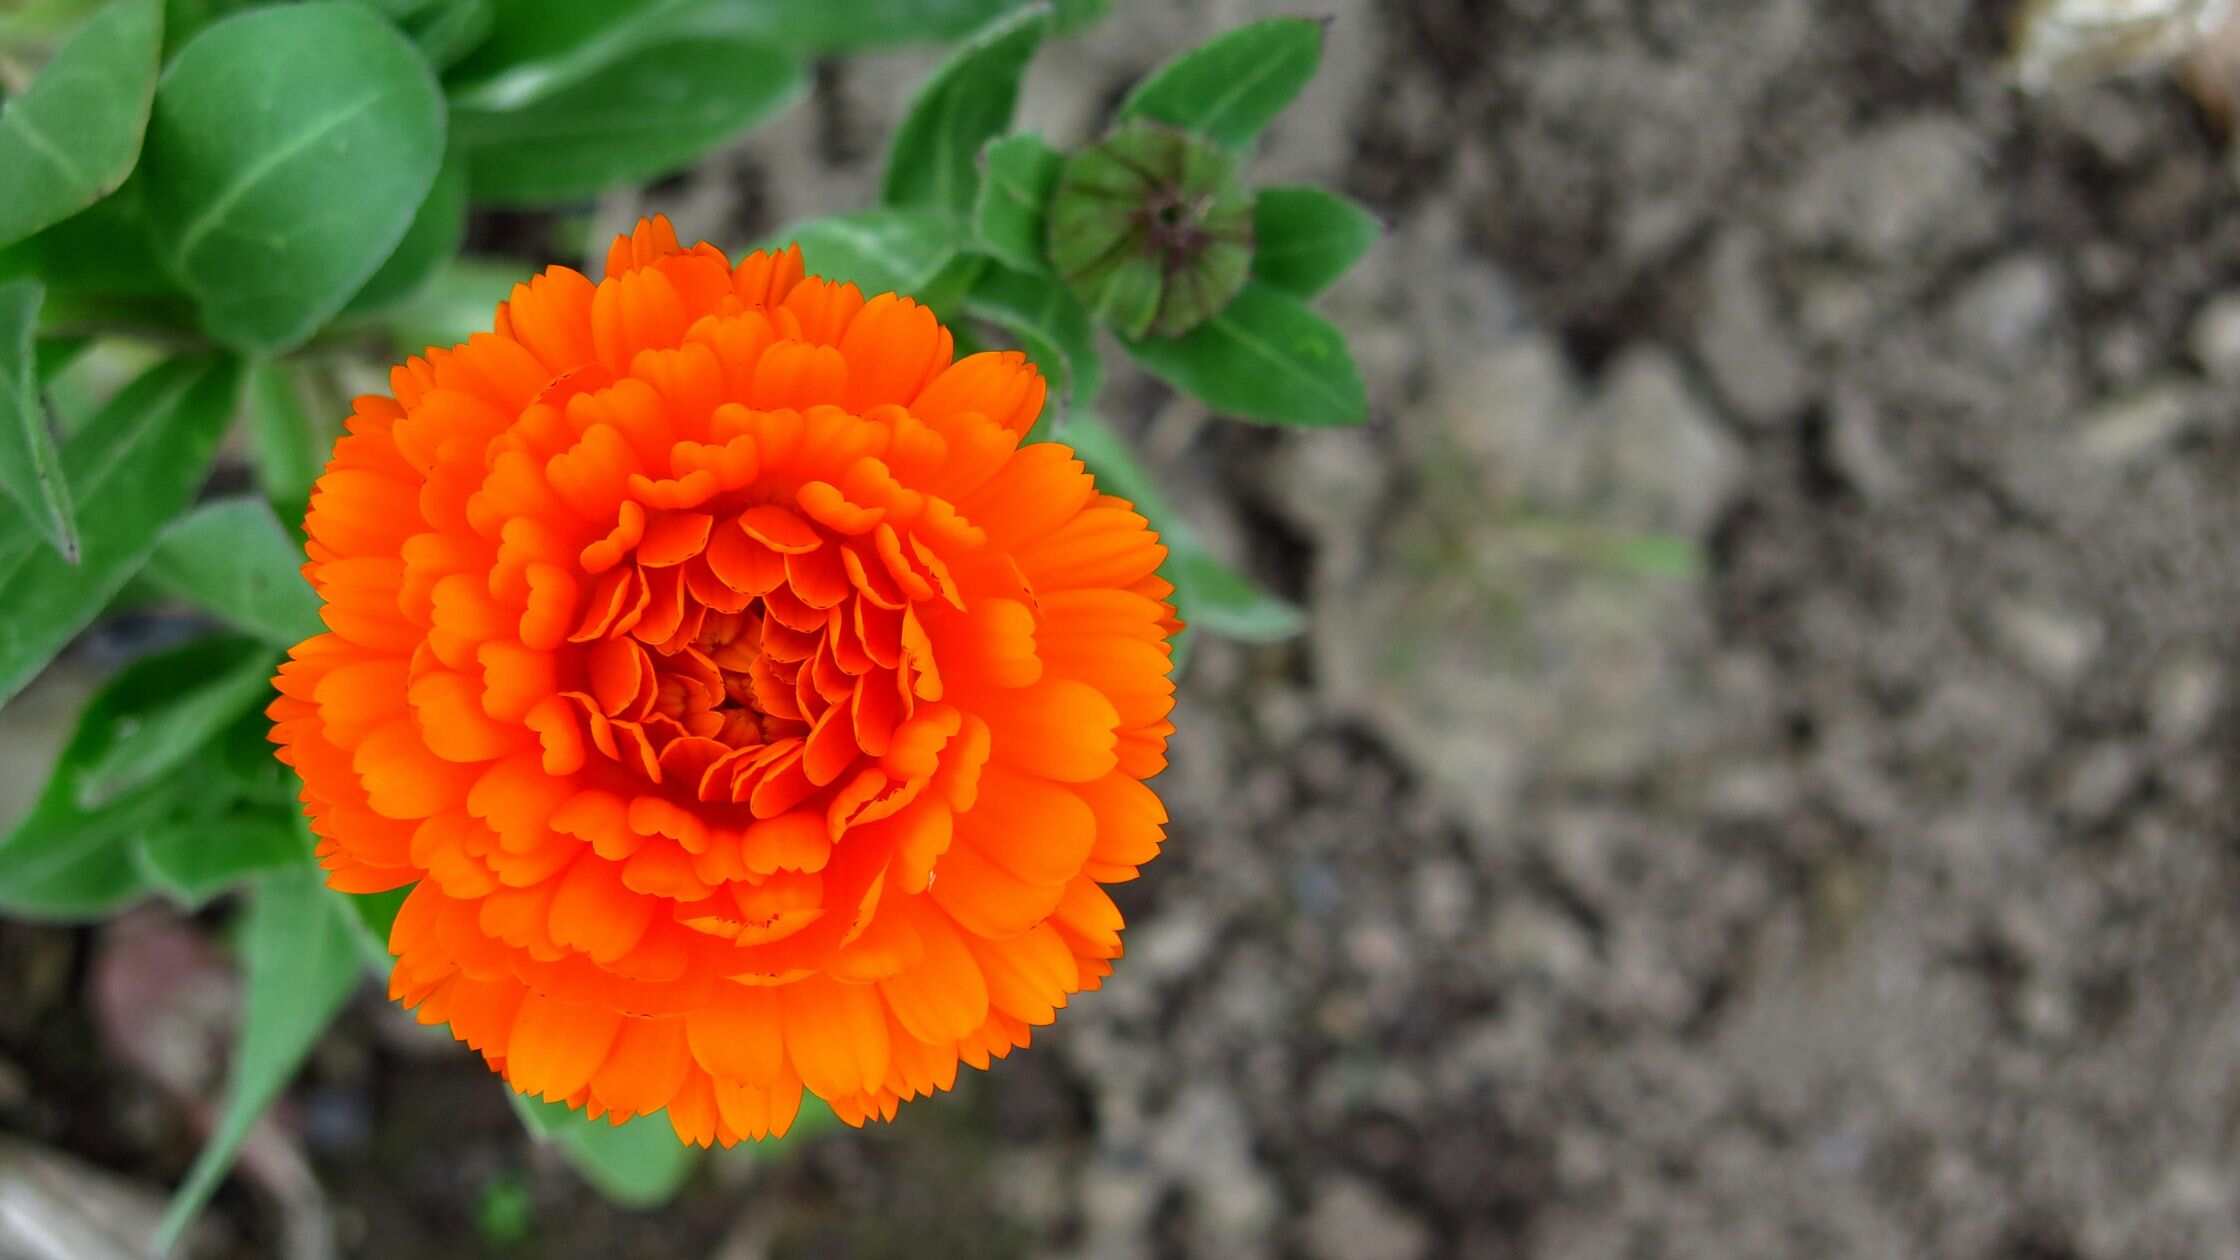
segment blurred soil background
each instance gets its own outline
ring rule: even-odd
[[[2240,1255],[2240,875],[2232,666],[2240,624],[2240,192],[2213,81],[2150,76],[2038,99],[1999,77],[2009,4],[1945,0],[1367,0],[1335,3],[1324,74],[1274,130],[1257,178],[1332,182],[1388,216],[1392,235],[1324,304],[1354,338],[1376,414],[1361,432],[1270,431],[1222,422],[1133,376],[1108,401],[1218,549],[1313,612],[1309,634],[1279,647],[1198,644],[1181,696],[1167,855],[1117,895],[1132,921],[1126,962],[1027,1051],[885,1127],[822,1130],[775,1159],[717,1159],[676,1206],[649,1215],[606,1207],[524,1136],[478,1061],[361,994],[197,1239],[207,1256],[272,1256],[324,1212],[346,1256],[1475,1257],[1991,1257],[2050,1260]],[[97,932],[0,925],[0,1083],[0,1181],[61,1153],[120,1181],[113,1222],[184,1172],[205,1119],[178,1091],[213,1088],[232,996],[205,929],[150,912]],[[657,208],[693,235],[737,246],[795,218],[869,203],[882,143],[930,55],[829,65],[798,109],[693,174],[599,207],[599,235]],[[1070,142],[1164,54],[1282,4],[1121,0],[1112,19],[1038,62],[1024,121]],[[9,717],[0,763],[20,804],[86,683],[152,629],[142,621],[100,631]],[[539,221],[490,219],[476,241],[540,256]]]

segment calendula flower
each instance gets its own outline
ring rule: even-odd
[[[299,645],[279,673],[273,738],[296,771],[333,887],[359,893],[414,885],[393,927],[391,996],[478,1050],[515,1088],[614,1119],[664,1110],[681,1139],[703,1145],[784,1133],[806,1087],[853,1125],[953,1083],[959,1062],[986,1068],[1111,970],[1123,920],[1100,885],[1131,878],[1162,842],[1164,810],[1145,780],[1164,767],[1172,619],[1157,540],[1129,503],[1101,493],[1066,446],[1020,443],[1044,403],[1044,381],[1017,352],[952,358],[952,335],[912,299],[806,277],[798,249],[730,261],[710,244],[685,249],[657,218],[615,242],[601,283],[559,266],[514,289],[489,332],[394,369],[391,396],[362,397],[309,503],[307,567],[330,631]]]

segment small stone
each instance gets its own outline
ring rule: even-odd
[[[1837,393],[1829,413],[1828,447],[1831,460],[1858,491],[1870,501],[1885,501],[1905,492],[1909,479],[1903,467],[1888,448],[1875,405],[1865,393],[1847,389]]]
[[[2178,382],[2164,382],[2093,409],[2078,421],[2075,439],[2076,449],[2091,462],[2120,467],[2155,453],[2175,441],[2199,419],[2195,393]]]
[[[1984,190],[1985,163],[1979,138],[1954,115],[1926,115],[1891,123],[1830,148],[1804,169],[1785,203],[1784,220],[1791,234],[1806,244],[1846,246],[1870,258],[1896,260],[1929,245],[1952,246],[1979,239],[1995,228],[1988,211],[1998,202]]]
[[[2158,668],[2150,682],[2147,700],[2148,723],[2156,736],[2168,744],[2181,745],[2199,739],[2211,726],[2223,702],[2225,691],[2225,670],[2211,657],[2190,652],[2178,655]]]
[[[2122,803],[2139,781],[2144,768],[2137,753],[2128,745],[2112,741],[2099,744],[2080,757],[2067,773],[2061,789],[2061,803],[2066,812],[2081,823],[2105,822]]]
[[[2058,297],[2059,276],[2052,264],[2038,255],[2019,255],[1991,265],[1969,282],[1954,302],[1951,312],[1959,334],[1974,346],[2000,357],[2014,357],[2045,331]]]
[[[1697,539],[1708,534],[1736,491],[1742,463],[1735,444],[1688,385],[1672,357],[1659,349],[1637,348],[1625,353],[1613,368],[1594,409],[1606,425],[1601,463],[1620,525]]]
[[[2211,299],[2196,316],[2189,331],[2188,344],[2194,358],[2211,377],[2226,383],[2240,381],[2240,293],[2226,293]]]
[[[1712,255],[1707,274],[1708,301],[1699,329],[1698,344],[1718,390],[1744,418],[1759,424],[1772,424],[1803,407],[1811,382],[1798,349],[1790,342],[1786,323],[1777,314],[1765,275],[1763,245],[1754,234],[1734,230],[1721,237]]]
[[[1321,1260],[1415,1260],[1429,1253],[1432,1238],[1422,1222],[1406,1214],[1372,1185],[1357,1177],[1341,1174],[1317,1182],[1312,1206],[1302,1224],[1307,1253]]]
[[[2090,619],[2027,601],[2008,599],[1993,606],[1992,623],[2000,640],[2017,661],[2053,683],[2065,685],[2075,682],[2096,655],[2102,636],[2099,625]]]

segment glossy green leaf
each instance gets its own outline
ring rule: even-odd
[[[982,150],[980,179],[972,211],[973,234],[977,246],[1013,270],[1033,273],[1048,271],[1049,265],[1045,251],[1046,208],[1063,164],[1063,157],[1035,134],[1017,134],[996,139]]]
[[[412,889],[411,884],[403,887],[370,894],[350,894],[329,889],[330,893],[344,908],[358,942],[359,952],[366,967],[377,977],[386,978],[393,967],[394,959],[387,944],[396,918]],[[302,832],[309,844],[308,830]],[[299,816],[298,827],[303,826]]]
[[[136,710],[127,721],[120,722],[100,754],[75,767],[75,799],[80,808],[92,812],[160,779],[196,755],[242,715],[269,702],[273,694],[271,681],[278,661],[277,653],[264,645],[240,644],[232,660],[191,678],[182,677],[170,695]]]
[[[80,804],[81,777],[147,714],[158,710],[185,686],[236,664],[248,646],[237,640],[212,639],[136,661],[109,680],[87,704],[33,808],[0,845],[0,909],[14,915],[43,918],[85,917],[104,913],[146,891],[146,873],[135,860],[134,847],[143,836],[177,819],[204,817],[227,807],[239,792],[222,774],[178,775],[88,809]]]
[[[1218,411],[1260,421],[1311,426],[1353,425],[1367,419],[1366,391],[1340,333],[1296,297],[1260,282],[1251,282],[1222,311],[1190,333],[1174,339],[1149,339],[1128,343],[1129,352],[1146,369],[1177,388],[1195,395]]]
[[[1052,276],[1031,274],[992,265],[985,270],[964,302],[967,313],[1005,327],[1019,338],[1029,358],[1053,385],[1053,395],[1069,408],[1091,405],[1102,385],[1102,370],[1096,351],[1094,328],[1080,303]]]
[[[245,807],[207,818],[166,820],[141,835],[135,850],[140,871],[148,885],[186,907],[196,907],[251,878],[286,867],[309,864],[311,859],[289,811],[270,807]]]
[[[320,601],[301,574],[306,552],[262,498],[240,497],[204,502],[166,527],[143,573],[155,586],[274,646],[289,647],[325,631],[319,615]]]
[[[35,344],[35,364],[34,375],[39,387],[44,388],[79,359],[94,343],[90,336],[41,337]]]
[[[775,234],[771,239],[777,247],[793,241],[801,246],[809,274],[857,284],[867,295],[890,291],[916,296],[928,291],[958,253],[946,216],[933,211],[882,209],[810,220]]]
[[[25,93],[0,105],[0,172],[7,172],[8,187],[0,199],[0,247],[21,240],[88,207],[123,184],[139,157],[157,79],[163,20],[161,0],[113,0],[58,51]]]
[[[683,25],[719,15],[732,0],[637,0],[631,4],[609,0],[493,0],[492,30],[475,51],[446,76],[449,97],[455,109],[500,112],[516,109],[576,85],[647,46],[678,34]]]
[[[99,294],[103,301],[87,313],[99,316],[104,326],[115,326],[119,312],[118,294],[142,299],[176,298],[177,318],[192,319],[192,306],[151,245],[143,200],[143,180],[135,176],[114,193],[81,212],[13,246],[0,250],[0,276],[19,274],[35,276],[48,288],[48,307],[42,322],[49,329],[72,318],[60,299],[64,294]],[[129,319],[140,315],[139,310],[126,307],[123,312]]]
[[[75,501],[89,508],[80,515],[80,563],[68,565],[20,522],[12,529],[0,527],[0,670],[0,704],[28,683],[145,563],[163,526],[187,504],[203,480],[216,445],[233,413],[240,375],[237,363],[220,359],[177,359],[158,365],[125,389],[65,444],[61,459]]]
[[[611,1200],[623,1206],[642,1209],[660,1206],[674,1197],[696,1169],[702,1151],[679,1141],[665,1115],[640,1116],[616,1127],[603,1120],[591,1120],[562,1103],[536,1100],[507,1088],[507,1095],[524,1125],[537,1139],[553,1143],[585,1180]]]
[[[1304,616],[1296,606],[1264,591],[1207,551],[1159,490],[1151,475],[1139,464],[1125,441],[1096,416],[1083,410],[1070,416],[1057,437],[1072,446],[1096,477],[1102,489],[1129,500],[1151,523],[1170,553],[1161,573],[1176,586],[1175,600],[1181,616],[1194,629],[1244,641],[1271,641],[1289,637],[1303,629]]]
[[[247,976],[243,1024],[233,1053],[226,1100],[216,1128],[170,1203],[152,1246],[157,1253],[168,1253],[221,1182],[259,1115],[278,1097],[363,974],[351,929],[338,905],[325,893],[323,873],[308,862],[268,874],[254,892],[241,948]]]
[[[454,116],[455,138],[467,156],[475,200],[527,204],[589,198],[613,186],[657,177],[687,166],[761,117],[790,102],[804,82],[800,67],[789,55],[769,45],[739,37],[688,36],[645,46],[578,82],[505,111],[459,109]]]
[[[445,163],[407,231],[387,259],[344,308],[346,315],[381,309],[413,294],[457,254],[466,231],[468,179],[465,161],[456,158]]]
[[[433,186],[444,152],[444,106],[430,66],[396,28],[361,5],[328,1],[256,9],[223,19],[202,31],[176,55],[159,84],[142,168],[149,221],[169,269],[195,298],[209,332],[236,347],[276,351],[301,343],[344,306],[395,250]]]
[[[534,270],[524,262],[458,257],[442,268],[426,286],[404,301],[384,311],[373,323],[387,331],[396,354],[407,356],[423,354],[428,347],[449,347],[463,342],[476,333],[493,329],[497,305],[507,299],[514,287],[531,279]]]
[[[40,360],[34,336],[45,291],[34,281],[15,281],[0,285],[0,484],[31,525],[63,559],[75,563],[78,545],[72,500],[42,399]]]
[[[297,519],[306,507],[311,487],[321,472],[338,432],[335,425],[315,419],[303,404],[295,366],[287,361],[265,361],[252,365],[249,371],[250,454],[258,484],[270,501]]]
[[[1253,205],[1254,244],[1252,277],[1303,298],[1313,297],[1352,266],[1378,239],[1383,229],[1376,216],[1348,198],[1313,186],[1277,186],[1260,189]]]
[[[881,200],[890,207],[942,210],[962,220],[972,213],[978,178],[975,164],[983,146],[1009,128],[1025,71],[1050,26],[1048,5],[1036,4],[993,23],[964,45],[923,85],[895,135],[888,154]]]
[[[759,36],[806,53],[819,54],[918,43],[946,42],[962,38],[1006,11],[1019,7],[1023,0],[817,0],[811,3],[772,3],[740,6],[744,22]]]
[[[1236,148],[1248,145],[1312,78],[1319,66],[1325,29],[1321,20],[1275,17],[1238,28],[1174,58],[1147,76],[1124,100],[1117,114],[1120,119],[1142,117],[1164,122]]]
[[[495,8],[492,0],[445,0],[441,3],[421,6],[403,21],[404,30],[431,63],[440,69],[448,68],[462,61],[491,36],[495,28]]]

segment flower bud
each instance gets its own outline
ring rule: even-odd
[[[1089,310],[1127,338],[1179,336],[1206,321],[1228,304],[1246,282],[1252,255],[1252,206],[1234,155],[1214,143],[1161,124],[1139,120],[1125,124],[1100,143],[1070,156],[1062,169],[1049,213],[1049,255],[1062,278]]]

